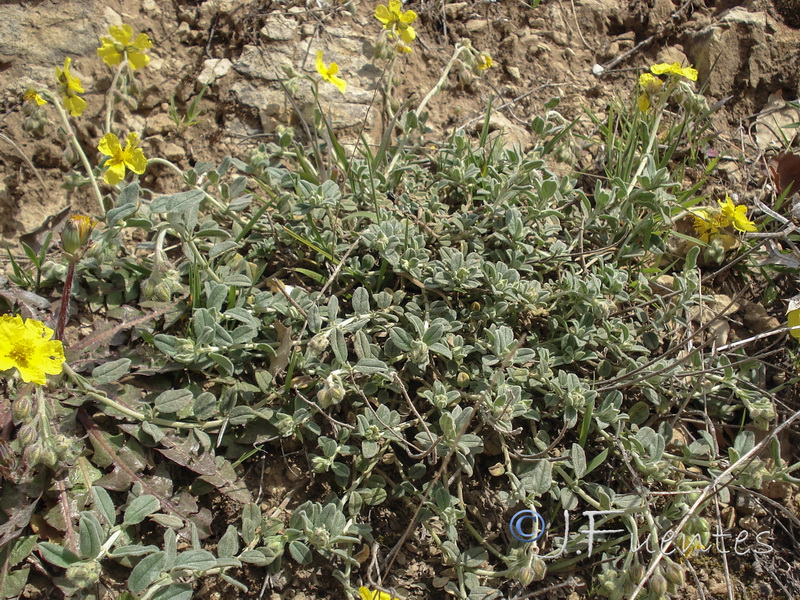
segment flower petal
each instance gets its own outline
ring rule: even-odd
[[[347,84],[345,80],[337,76],[331,76],[330,82],[337,87],[343,95],[346,91]]]
[[[68,110],[72,116],[80,116],[84,111],[87,105],[85,100],[77,96],[70,96],[65,98],[65,105]]]
[[[319,74],[324,78],[327,76],[328,72],[323,60],[323,53],[321,50],[317,52],[316,59],[316,69]]]
[[[136,70],[137,69],[144,67],[148,65],[150,61],[150,57],[142,52],[134,51],[129,48],[127,52],[127,56],[128,62],[132,69]]]
[[[111,162],[115,159],[110,159],[106,162],[107,170],[104,176],[104,180],[110,185],[115,185],[121,182],[125,176],[125,163],[120,161],[118,162]]]
[[[375,10],[375,18],[385,25],[387,25],[392,21],[392,16],[387,6],[383,5],[378,5]]]
[[[122,53],[117,51],[113,41],[107,37],[102,37],[101,41],[103,45],[97,49],[98,56],[102,58],[104,62],[110,66],[117,66],[122,59]]]
[[[117,136],[112,133],[106,133],[101,139],[98,145],[98,149],[102,154],[113,157],[119,155],[122,151],[120,142]]]
[[[125,165],[132,171],[140,175],[144,173],[147,166],[147,160],[141,148],[137,148],[130,152],[126,150]]]
[[[152,47],[152,43],[147,34],[143,33],[139,33],[135,40],[131,45],[136,48],[142,50]]]
[[[133,30],[131,26],[127,24],[124,24],[120,26],[109,26],[109,34],[118,42],[124,46],[128,45],[133,36]]]
[[[401,15],[400,20],[402,23],[409,24],[413,22],[417,19],[417,14],[413,10],[409,10]]]
[[[406,26],[405,28],[401,29],[399,33],[401,38],[405,43],[410,44],[416,38],[416,34],[414,28],[410,26]]]

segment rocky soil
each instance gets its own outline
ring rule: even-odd
[[[186,168],[200,160],[217,161],[227,155],[243,157],[283,126],[298,126],[298,118],[279,83],[286,78],[284,65],[312,73],[317,49],[338,63],[349,88],[344,96],[331,86],[323,86],[321,101],[345,140],[377,139],[385,126],[380,92],[385,64],[372,58],[381,25],[372,17],[377,0],[174,0],[168,3],[157,0],[34,0],[0,6],[0,187],[0,229],[4,241],[13,247],[21,234],[32,232],[67,206],[76,212],[91,212],[95,203],[87,188],[68,193],[61,185],[71,166],[53,125],[40,140],[22,130],[21,99],[26,87],[54,86],[54,69],[70,56],[87,92],[88,110],[76,122],[83,147],[93,149],[102,133],[104,94],[111,82],[111,73],[95,52],[109,25],[127,23],[152,38],[151,64],[140,72],[137,102],[120,114],[124,131],[140,131],[146,156],[162,156]],[[800,3],[796,0],[544,0],[540,3],[520,0],[473,1],[415,0],[407,5],[419,14],[415,52],[401,58],[395,70],[395,102],[416,107],[438,79],[458,41],[468,38],[474,47],[491,52],[495,63],[483,79],[471,80],[452,72],[449,86],[431,100],[429,124],[442,139],[458,127],[479,128],[489,99],[493,97],[492,125],[509,142],[527,146],[533,140],[529,123],[555,95],[561,98],[559,110],[567,119],[580,118],[585,134],[593,132],[586,110],[603,117],[612,98],[632,99],[638,73],[651,63],[676,61],[698,67],[699,82],[712,102],[723,103],[715,122],[717,136],[712,151],[721,157],[719,187],[745,198],[757,195],[769,183],[764,157],[788,145],[800,112],[786,103],[800,98]],[[777,565],[753,565],[753,571],[733,574],[745,580],[749,598],[781,597],[780,585],[764,573],[778,567],[789,578],[800,578],[798,561]],[[173,99],[181,114],[205,85],[200,124],[178,128],[168,114]],[[714,597],[726,597],[724,565],[709,564],[697,575]],[[590,164],[594,159],[578,139],[565,157],[564,172]],[[174,183],[167,171],[152,168],[143,178],[145,187],[167,191]],[[309,115],[312,107],[308,90],[299,90],[300,109]],[[786,499],[796,513],[800,499]]]

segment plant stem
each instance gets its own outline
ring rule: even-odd
[[[123,70],[127,65],[127,60],[122,60],[116,70],[113,77],[106,99],[105,133],[111,133],[111,124],[113,112],[114,100],[117,90],[117,83]]]
[[[62,297],[57,320],[55,334],[56,339],[63,340],[63,335],[69,312],[71,297],[76,261],[70,259],[68,263],[68,268],[62,293]]]
[[[62,124],[66,131],[68,140],[79,157],[82,163],[97,201],[100,216],[105,216],[105,209],[102,194],[100,190],[91,165],[83,149],[79,143],[72,127],[70,123],[69,118],[59,99],[49,91],[45,91],[44,94],[48,96],[59,115]]]

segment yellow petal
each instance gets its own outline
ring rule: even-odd
[[[131,26],[127,24],[120,26],[109,26],[109,34],[118,42],[124,46],[128,45],[133,36],[133,30]]]
[[[406,27],[400,30],[400,37],[405,43],[410,44],[416,38],[416,34],[414,29],[410,26],[406,26]]]
[[[142,149],[138,148],[129,153],[126,151],[125,165],[132,171],[140,175],[144,173],[147,166],[147,160]]]
[[[409,24],[413,22],[417,19],[417,14],[412,10],[408,10],[401,16],[400,21],[404,23]]]
[[[149,56],[141,52],[133,51],[129,48],[127,54],[128,62],[132,69],[136,70],[137,69],[144,67],[149,64],[150,60]]]
[[[385,25],[389,24],[392,20],[392,16],[388,8],[384,5],[378,5],[375,10],[375,17],[381,22]]]
[[[77,96],[71,96],[65,98],[65,105],[67,109],[72,116],[80,116],[84,111],[87,105],[85,100]]]
[[[111,162],[115,159],[110,159],[106,162],[107,170],[104,176],[104,180],[110,185],[115,185],[121,182],[125,176],[125,166],[124,162]]]
[[[324,78],[327,76],[328,72],[324,64],[323,59],[323,53],[321,50],[317,52],[316,59],[316,69],[319,74]]]
[[[148,49],[153,45],[147,34],[143,33],[139,33],[132,45],[140,50]]]
[[[112,133],[106,133],[101,139],[98,145],[98,149],[102,154],[113,157],[119,155],[122,151],[120,142],[117,136]]]
[[[400,15],[402,8],[402,4],[401,0],[390,0],[388,6],[390,12],[394,15]]]
[[[327,69],[328,76],[332,77],[334,76],[339,72],[339,68],[337,63],[333,62],[332,61]]]
[[[100,39],[103,45],[97,49],[98,56],[102,58],[104,62],[110,66],[117,66],[122,59],[122,54],[116,50],[114,43],[110,38],[105,37]]]
[[[330,82],[337,87],[342,94],[346,93],[347,82],[341,78],[336,76],[331,76]]]
[[[639,110],[643,112],[647,112],[651,106],[650,103],[649,97],[645,92],[639,95],[637,102]]]
[[[800,297],[796,296],[790,300],[787,312],[787,324],[789,328],[790,335],[800,340]]]

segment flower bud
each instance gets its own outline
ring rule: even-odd
[[[36,466],[42,462],[43,445],[40,440],[24,449],[24,459],[28,466],[32,467]]]
[[[667,591],[668,583],[665,577],[661,573],[659,568],[650,579],[648,588],[652,595],[659,596],[665,595]]]
[[[12,413],[13,419],[17,422],[28,422],[33,411],[33,403],[30,397],[26,396],[23,396],[16,399],[12,404]]]
[[[92,232],[97,224],[96,220],[84,215],[71,215],[67,221],[61,233],[62,250],[66,253],[73,256],[79,256],[88,244]]]
[[[460,387],[465,387],[469,385],[470,381],[470,377],[468,373],[462,371],[458,373],[457,378],[457,385]]]
[[[30,424],[26,424],[21,426],[17,434],[17,439],[23,448],[29,446],[38,439],[38,435],[34,427]]]
[[[46,447],[42,450],[40,462],[44,465],[51,468],[55,467],[57,462],[58,458],[54,449],[50,447]]]
[[[664,574],[667,581],[677,586],[682,586],[685,580],[683,567],[674,561],[669,561],[664,568]]]
[[[95,561],[85,562],[75,564],[67,568],[66,575],[67,580],[82,590],[99,582],[101,571],[100,565]]]

